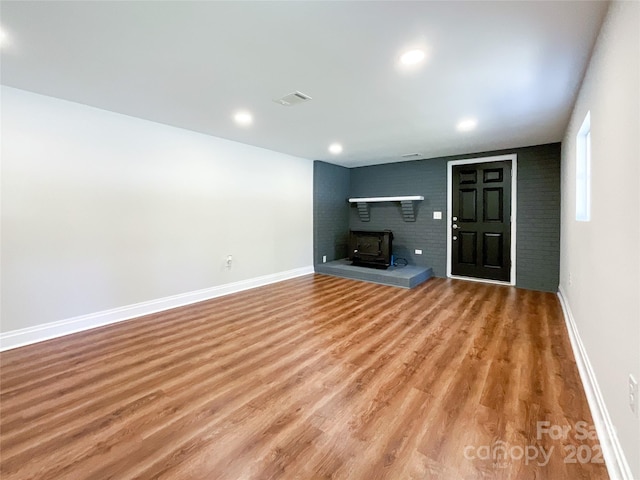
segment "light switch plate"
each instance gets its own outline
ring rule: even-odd
[[[434,211],[433,214],[433,219],[441,220],[442,218],[442,212],[440,211]]]

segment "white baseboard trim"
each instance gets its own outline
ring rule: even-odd
[[[562,307],[573,351],[598,436],[606,465],[611,480],[633,480],[632,473],[621,446],[609,414],[593,369],[586,350],[580,336],[575,320],[563,289],[559,287],[558,297]]]
[[[171,296],[71,318],[8,332],[0,333],[0,351],[7,350],[106,325],[210,299],[310,274],[314,272],[313,266],[304,267],[204,289]]]

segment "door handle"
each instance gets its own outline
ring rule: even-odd
[[[457,224],[453,224],[452,227],[453,229],[457,229],[459,228]]]

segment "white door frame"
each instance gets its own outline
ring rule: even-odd
[[[509,285],[515,286],[516,282],[516,260],[517,194],[517,154],[510,154],[490,157],[482,157],[460,160],[452,160],[447,162],[447,277],[490,283]],[[506,282],[486,279],[467,277],[455,276],[451,274],[452,254],[452,201],[453,187],[452,183],[453,179],[452,173],[454,165],[463,165],[493,162],[499,162],[502,161],[511,161],[512,165],[511,192],[511,250],[510,254],[511,258],[510,281]]]

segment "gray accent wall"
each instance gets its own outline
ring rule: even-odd
[[[319,204],[314,205],[314,212],[321,215],[320,222],[315,222],[314,227],[322,225],[322,238],[316,237],[316,243],[325,248],[327,235],[338,237],[344,223],[329,229],[330,218],[338,217],[343,221],[337,210],[342,206],[348,213],[348,230],[375,230],[390,229],[394,232],[393,253],[395,257],[405,258],[410,264],[433,268],[434,276],[446,277],[447,173],[447,162],[451,160],[485,157],[515,153],[518,157],[518,195],[517,210],[518,214],[516,264],[516,283],[518,287],[537,290],[556,292],[559,280],[560,208],[560,143],[464,155],[338,170],[344,182],[344,170],[349,171],[350,185],[349,192],[331,203],[332,208],[325,212]],[[416,204],[416,222],[403,222],[400,203],[381,203],[370,205],[370,222],[361,222],[355,205],[346,204],[347,197],[396,196],[401,195],[423,195],[425,200]],[[330,189],[339,194],[331,183],[328,170],[323,163],[322,171],[314,170],[323,177],[314,180],[314,198],[322,198],[324,203],[329,203],[325,196],[331,196]],[[442,211],[442,220],[433,220],[433,211]],[[415,249],[422,249],[422,255],[415,255]]]
[[[518,156],[517,206],[516,283],[518,287],[544,291],[557,292],[559,283],[560,253],[560,179],[561,149],[559,143],[520,149],[515,152]]]
[[[393,246],[393,254],[395,258],[405,258],[409,264],[433,268],[434,276],[446,277],[446,225],[447,163],[445,159],[438,159],[414,161],[355,168],[351,170],[351,197],[423,195],[425,200],[415,203],[416,222],[405,222],[402,217],[400,202],[386,203],[375,203],[370,206],[370,222],[362,222],[354,205],[350,207],[350,230],[380,230],[389,229],[394,233]],[[432,211],[443,211],[443,220],[433,220]],[[423,255],[414,255],[414,249],[423,249]]]
[[[313,196],[313,207],[314,217],[313,221],[314,239],[314,265],[322,263],[322,258],[325,254],[328,262],[346,257],[349,226],[349,212],[348,203],[350,179],[350,169],[319,161],[314,161]]]

